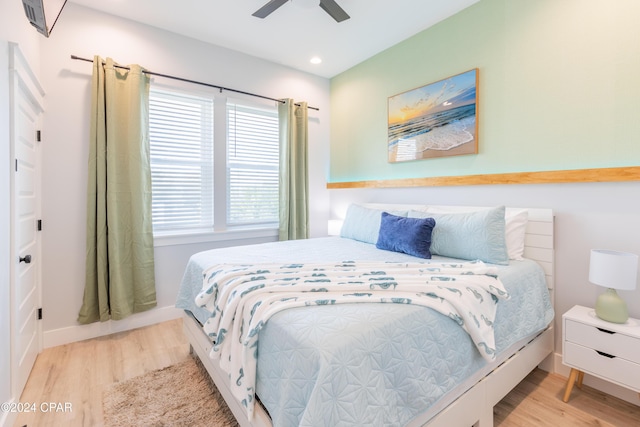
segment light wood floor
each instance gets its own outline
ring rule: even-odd
[[[104,426],[102,408],[102,391],[110,384],[174,364],[188,357],[189,346],[182,332],[182,321],[179,319],[139,329],[53,348],[47,349],[39,355],[20,402],[34,402],[39,406],[42,402],[71,403],[71,412],[46,412],[24,413],[19,416],[14,426],[42,427],[47,426]],[[564,377],[535,370],[494,409],[496,426],[507,427],[609,426],[622,427],[640,426],[640,407],[625,402],[587,387],[574,390],[569,402],[564,404],[561,400],[566,381]]]
[[[109,384],[121,381],[177,363],[189,357],[189,345],[182,331],[182,320],[178,319],[151,326],[103,337],[46,349],[39,355],[19,402],[36,402],[38,408],[42,402],[71,403],[73,411],[65,413],[44,413],[40,411],[20,414],[14,426],[44,427],[73,426],[103,426],[102,395],[103,391]]]

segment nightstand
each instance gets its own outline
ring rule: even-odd
[[[640,320],[630,318],[625,324],[619,324],[607,322],[596,317],[594,309],[580,306],[575,306],[563,315],[563,363],[572,368],[563,399],[564,403],[568,401],[573,387],[577,380],[578,387],[582,387],[582,380],[585,373],[592,375],[640,393]]]

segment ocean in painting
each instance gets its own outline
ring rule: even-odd
[[[389,151],[396,151],[396,161],[416,159],[416,154],[428,150],[449,150],[471,141],[474,139],[476,107],[474,103],[418,117],[389,127],[388,131]]]

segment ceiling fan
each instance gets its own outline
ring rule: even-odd
[[[333,0],[320,0],[319,6],[333,18],[337,22],[341,22],[351,17]],[[288,1],[289,0],[271,0],[258,10],[251,15],[260,18],[265,18]]]

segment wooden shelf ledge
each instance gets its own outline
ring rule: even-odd
[[[601,168],[588,169],[509,173],[455,176],[394,179],[327,183],[327,189],[366,188],[388,188],[411,187],[442,186],[496,185],[501,184],[539,184],[562,183],[597,182],[609,182],[640,181],[640,166],[633,167]]]

